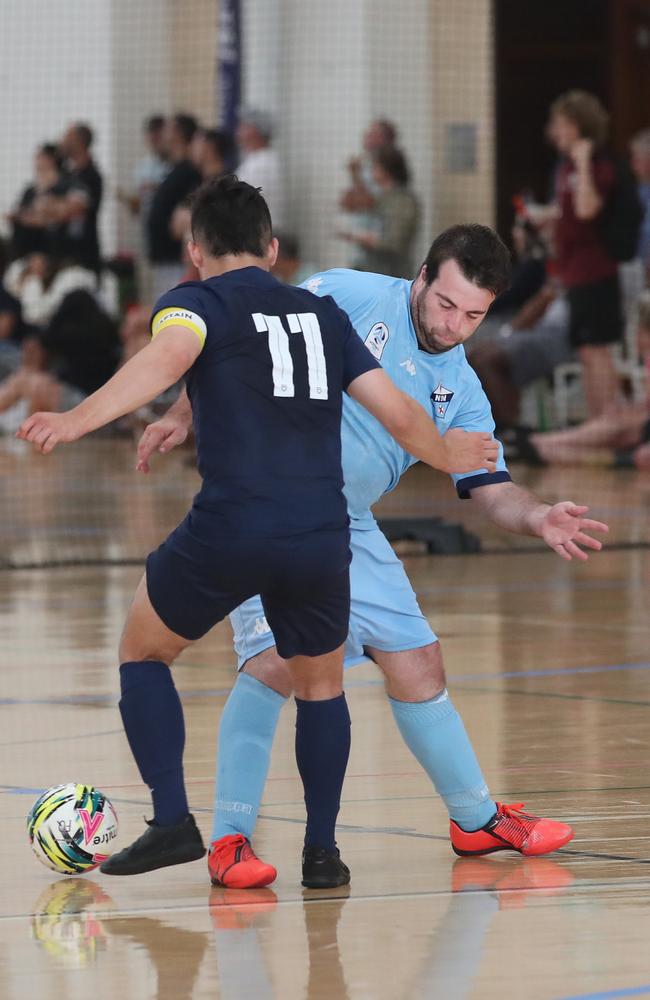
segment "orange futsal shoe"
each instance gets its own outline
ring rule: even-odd
[[[572,828],[566,824],[521,812],[524,802],[508,805],[497,802],[497,813],[483,828],[473,832],[465,832],[451,819],[450,824],[450,834],[453,851],[460,856],[482,855],[503,850],[514,850],[525,856],[543,855],[555,851],[570,841],[574,835]]]
[[[254,853],[247,838],[241,834],[225,836],[216,841],[212,842],[208,856],[208,868],[212,884],[235,889],[240,889],[264,887],[274,881],[278,874],[274,867],[261,861]]]

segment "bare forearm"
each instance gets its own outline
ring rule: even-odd
[[[174,419],[189,428],[192,422],[192,410],[185,386],[181,391],[177,399],[168,410],[166,416]]]
[[[406,423],[393,426],[387,428],[403,448],[410,454],[429,465],[441,471],[449,471],[450,461],[448,450],[442,437],[428,414],[416,401],[410,400],[412,404],[409,408],[409,418]]]
[[[498,483],[480,487],[472,491],[472,500],[493,523],[502,528],[513,533],[529,535],[537,537],[541,536],[541,524],[551,505],[542,501],[532,493],[513,483]]]
[[[573,197],[576,216],[582,220],[588,220],[594,218],[602,208],[602,200],[595,186],[591,162],[579,165],[576,172],[576,186]]]
[[[81,434],[87,434],[109,423],[151,401],[177,381],[192,362],[185,364],[186,359],[181,352],[160,357],[160,351],[154,361],[150,354],[155,350],[154,345],[150,345],[137,354],[126,364],[102,387],[72,410],[79,424]]]

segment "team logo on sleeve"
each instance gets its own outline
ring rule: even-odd
[[[440,382],[431,395],[435,416],[440,417],[445,417],[449,405],[454,395],[454,391],[447,388]]]
[[[316,294],[319,288],[323,281],[323,278],[319,276],[315,276],[307,280],[304,285],[304,288],[311,293]]]
[[[373,325],[365,340],[365,344],[377,361],[380,361],[385,347],[389,338],[389,330],[386,324],[382,322],[378,322]]]

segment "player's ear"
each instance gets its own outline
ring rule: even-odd
[[[187,251],[192,264],[199,270],[200,270],[204,262],[203,254],[199,245],[192,240],[189,240],[187,244]]]
[[[279,242],[276,237],[272,237],[267,247],[266,256],[270,268],[273,268],[277,260],[279,248]]]

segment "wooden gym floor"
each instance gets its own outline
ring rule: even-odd
[[[376,669],[370,664],[347,672],[347,689],[353,721],[353,747],[340,817],[339,844],[354,876],[349,892],[308,893],[298,883],[304,805],[292,755],[293,709],[283,711],[256,839],[258,852],[279,866],[279,878],[270,890],[242,893],[210,888],[203,862],[126,879],[57,877],[36,862],[27,843],[24,817],[40,789],[68,780],[92,782],[109,794],[119,813],[121,844],[140,834],[149,803],[123,736],[117,705],[116,640],[140,570],[135,564],[8,570],[0,573],[0,745],[0,794],[4,848],[0,857],[0,998],[82,999],[319,998],[520,998],[531,1000],[650,996],[650,672],[648,604],[649,551],[620,545],[646,539],[648,482],[633,472],[536,471],[528,481],[544,496],[592,501],[595,516],[612,520],[611,548],[584,565],[570,565],[526,542],[527,551],[506,555],[510,540],[494,531],[481,531],[493,554],[458,557],[409,556],[405,561],[424,608],[443,641],[451,693],[467,724],[494,796],[574,824],[576,840],[549,858],[524,859],[512,854],[457,861],[449,847],[445,809],[398,737]],[[101,441],[101,447],[46,461],[4,444],[0,458],[6,504],[0,527],[6,562],[76,558],[92,534],[105,559],[130,557],[139,544],[149,548],[178,517],[194,484],[180,457],[169,456],[166,473],[131,488],[129,447]],[[234,675],[229,629],[224,623],[186,655],[175,671],[189,729],[186,762],[192,807],[205,835],[209,836],[216,726]],[[384,505],[384,513],[442,513],[479,529],[470,507],[456,502],[447,486],[418,469]]]

